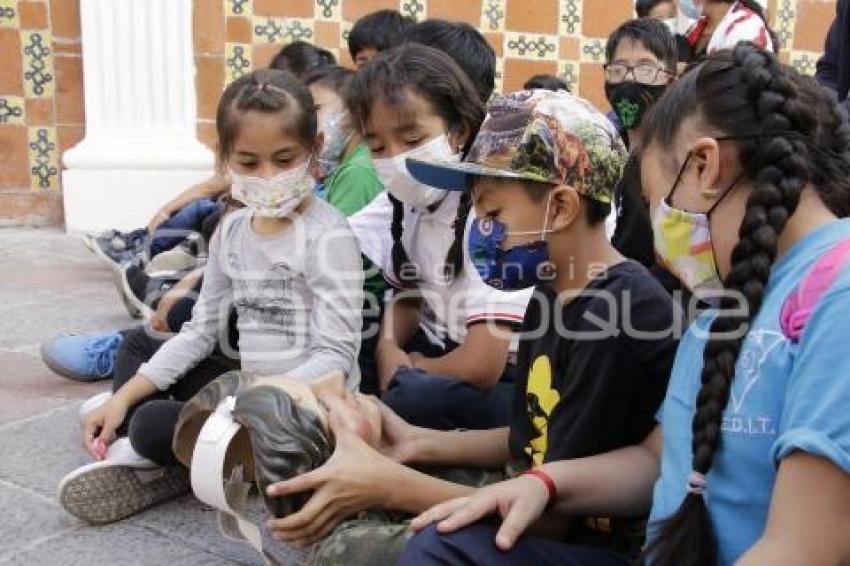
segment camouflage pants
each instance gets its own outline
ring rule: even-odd
[[[341,523],[332,533],[315,548],[309,563],[315,566],[390,566],[396,563],[407,542],[412,535],[408,528],[410,516],[380,510],[362,512],[358,517]],[[423,470],[435,477],[460,484],[476,487],[482,487],[506,479],[507,475],[506,470],[491,470],[448,468]]]

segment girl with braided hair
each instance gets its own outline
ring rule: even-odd
[[[519,537],[543,512],[633,514],[651,507],[645,562],[665,566],[732,564],[847,564],[850,558],[850,357],[845,351],[850,326],[850,188],[850,132],[837,105],[815,82],[780,64],[773,55],[744,42],[731,50],[718,52],[670,88],[648,117],[641,159],[643,190],[652,207],[658,254],[686,285],[705,297],[706,289],[721,289],[719,305],[696,320],[681,341],[664,404],[657,416],[659,424],[642,444],[596,457],[550,463],[539,468],[546,482],[525,476],[480,490],[475,496],[448,502],[431,509],[413,523],[416,530],[437,522],[412,541],[406,555],[412,559],[450,550],[455,560],[474,555],[462,543],[485,537],[504,551],[500,564],[512,563],[551,542]],[[479,525],[453,532],[495,511],[504,517],[500,528]]]
[[[514,364],[508,361],[515,353],[511,330],[522,322],[531,292],[509,293],[487,287],[462,252],[468,221],[468,197],[427,186],[412,178],[404,163],[408,156],[456,162],[484,119],[482,102],[469,78],[447,53],[412,42],[379,55],[353,79],[347,107],[360,134],[369,146],[375,167],[388,193],[387,213],[377,222],[363,222],[366,212],[353,216],[351,224],[365,254],[379,266],[394,293],[381,323],[376,356],[379,386],[385,403],[410,423],[442,430],[456,428],[485,429],[509,424]],[[370,241],[390,242],[392,248],[376,252]]]

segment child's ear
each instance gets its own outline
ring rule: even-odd
[[[559,185],[550,193],[549,214],[549,228],[553,231],[559,231],[569,227],[573,224],[581,212],[581,198],[577,191],[572,187],[565,185]]]
[[[722,157],[719,144],[716,139],[709,137],[703,137],[695,141],[692,151],[692,159],[694,163],[696,177],[695,182],[700,193],[707,198],[718,198],[720,195],[718,187],[722,184]]]

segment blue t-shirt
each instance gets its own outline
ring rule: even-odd
[[[721,444],[708,475],[706,500],[718,540],[719,564],[731,564],[759,540],[764,530],[777,469],[782,459],[798,450],[825,458],[850,474],[850,356],[846,350],[850,333],[850,268],[845,269],[817,304],[798,344],[791,343],[783,334],[780,325],[781,306],[824,252],[850,235],[850,220],[840,220],[820,228],[803,238],[776,262],[765,292],[764,304],[755,319],[738,358],[731,395],[723,417]],[[700,380],[707,332],[714,315],[709,312],[697,319],[680,342],[667,394],[658,416],[664,435],[660,477],[655,485],[650,523],[670,516],[678,509],[686,494],[686,482],[692,468],[692,421]]]

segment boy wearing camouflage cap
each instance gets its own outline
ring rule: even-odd
[[[669,296],[643,267],[622,257],[609,243],[604,225],[627,152],[609,121],[586,101],[566,93],[536,90],[496,97],[464,162],[437,163],[407,160],[408,169],[419,181],[445,190],[470,191],[476,215],[467,235],[468,254],[485,283],[506,290],[536,287],[522,327],[512,426],[488,431],[434,431],[413,427],[386,411],[383,424],[387,439],[386,455],[359,453],[370,462],[360,479],[352,469],[321,469],[286,483],[281,493],[315,489],[314,499],[328,504],[304,506],[316,517],[335,516],[332,499],[361,500],[364,505],[420,514],[430,506],[474,491],[472,487],[499,479],[503,474],[480,472],[484,469],[506,469],[507,465],[531,470],[528,480],[549,487],[552,481],[535,468],[548,461],[586,457],[640,443],[654,426],[654,417],[664,395],[677,344],[672,331],[679,327],[680,316]],[[407,536],[404,524],[389,525],[374,518],[344,523],[318,547],[319,564],[392,564]],[[624,560],[639,551],[642,541],[641,519],[624,521],[589,517],[559,517],[551,521],[556,539],[587,545],[618,551]],[[273,532],[299,541],[292,524],[311,532],[312,518],[304,516],[271,524]],[[398,464],[444,467],[440,479]],[[497,563],[484,553],[476,563]]]

